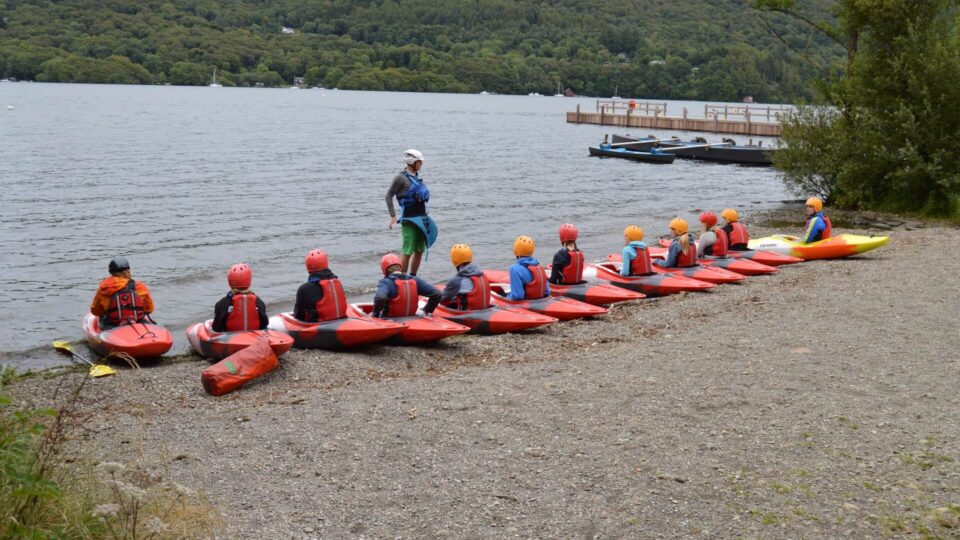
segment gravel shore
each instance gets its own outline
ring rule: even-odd
[[[900,226],[886,247],[852,259],[805,263],[709,292],[617,305],[602,319],[559,324],[542,331],[498,337],[462,336],[436,346],[419,348],[371,347],[348,353],[290,351],[277,371],[232,394],[217,399],[204,394],[198,376],[207,363],[194,357],[88,382],[84,408],[94,415],[77,448],[92,459],[135,461],[166,468],[177,481],[205,492],[226,518],[223,538],[490,538],[863,537],[929,535],[946,538],[960,535],[960,331],[960,273],[948,247],[960,244],[960,228]],[[46,404],[56,383],[82,376],[72,374],[55,379],[30,378],[2,390],[27,403]],[[754,224],[754,237],[773,231]]]

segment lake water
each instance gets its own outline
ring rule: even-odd
[[[378,257],[400,246],[399,230],[390,230],[383,195],[401,166],[401,152],[411,146],[425,153],[423,176],[432,191],[430,211],[440,226],[440,239],[419,274],[438,282],[453,273],[446,253],[454,242],[470,243],[481,266],[505,269],[512,257],[512,240],[520,233],[536,238],[539,258],[549,261],[557,248],[556,227],[565,220],[579,225],[582,247],[592,259],[620,249],[624,226],[638,223],[650,238],[667,232],[667,221],[676,214],[695,220],[699,210],[733,206],[745,210],[770,208],[790,197],[773,170],[677,160],[673,165],[655,165],[589,157],[586,149],[615,128],[566,124],[563,114],[579,105],[593,111],[594,99],[578,98],[259,89],[1,83],[0,88],[0,190],[3,210],[0,232],[0,361],[26,370],[63,362],[48,347],[54,339],[82,340],[80,322],[112,256],[128,257],[135,278],[150,285],[157,307],[154,318],[177,332],[176,352],[187,350],[181,329],[193,322],[211,317],[213,304],[226,292],[225,270],[236,261],[252,265],[255,289],[272,312],[291,308],[295,292],[306,276],[302,260],[309,248],[324,248],[354,300],[368,300],[379,276]],[[670,114],[703,109],[703,103],[670,102]]]

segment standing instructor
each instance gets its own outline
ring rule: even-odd
[[[435,241],[438,233],[436,225],[427,214],[426,204],[430,197],[430,192],[419,174],[423,164],[423,154],[415,149],[410,149],[403,153],[405,167],[393,180],[385,198],[390,217],[390,230],[399,222],[402,228],[402,250],[401,263],[403,272],[416,276],[423,255]],[[398,221],[393,204],[394,196],[400,207],[400,216]]]

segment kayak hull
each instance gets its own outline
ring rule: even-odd
[[[139,323],[127,324],[115,327],[101,328],[99,317],[87,312],[83,320],[83,333],[88,344],[97,354],[104,356],[114,353],[125,353],[136,359],[146,359],[159,357],[166,353],[173,345],[173,336],[165,327],[151,323]]]
[[[784,265],[804,262],[804,259],[769,251],[745,250],[737,250],[729,249],[727,255],[732,258],[748,260],[761,264],[774,267]],[[661,239],[660,243],[660,247],[665,248],[669,248],[670,240],[665,239]],[[663,253],[667,252],[664,249]]]
[[[605,306],[615,303],[646,298],[644,294],[605,283],[583,281],[576,284],[550,284],[551,296],[560,297],[565,297],[596,306]],[[509,272],[486,270],[485,274],[492,283],[509,283]]]
[[[558,319],[521,309],[493,305],[485,309],[473,310],[458,310],[441,305],[434,311],[434,315],[468,327],[471,333],[493,335],[528,330],[552,324],[558,321]]]
[[[383,342],[392,345],[411,345],[435,342],[445,338],[470,332],[470,327],[463,325],[438,317],[428,317],[416,315],[407,317],[389,317],[382,319],[373,319],[390,321],[404,325],[403,331],[388,338]],[[356,317],[372,319],[373,304],[368,302],[359,304],[352,304],[349,308]]]
[[[747,259],[732,257],[725,257],[705,256],[697,260],[698,264],[705,267],[720,268],[745,276],[771,274],[777,272],[777,268]],[[663,248],[651,248],[650,252],[652,256],[663,257],[666,253],[668,249]]]
[[[214,332],[211,328],[212,319],[192,325],[186,329],[186,335],[193,349],[203,357],[220,360],[248,347],[260,339],[267,338],[271,348],[277,356],[284,354],[294,345],[294,339],[283,333],[268,329],[264,330],[233,332]]]
[[[403,324],[388,320],[375,319],[354,315],[333,320],[317,322],[304,322],[297,319],[289,312],[271,316],[268,329],[288,335],[293,341],[293,346],[299,349],[330,349],[334,350],[359,346],[382,341],[402,333],[405,327]]]
[[[649,152],[629,150],[615,147],[611,148],[589,147],[588,149],[590,156],[603,157],[611,157],[644,162],[663,164],[670,164],[676,159],[676,155],[669,153],[662,153],[656,154]]]
[[[685,277],[715,284],[723,284],[734,283],[745,280],[747,276],[721,268],[697,264],[690,267],[678,267],[664,268],[653,264],[654,271],[658,273]],[[621,262],[621,254],[608,254],[607,260],[613,262]],[[661,248],[651,248],[652,252]]]
[[[748,245],[751,249],[756,249],[778,253],[808,260],[842,258],[860,254],[881,247],[889,241],[889,236],[866,236],[847,234],[843,234],[820,241],[806,244],[798,242],[796,237],[778,235],[751,240]]]
[[[599,316],[607,313],[608,309],[603,307],[585,303],[570,298],[553,296],[529,300],[511,300],[507,298],[505,289],[500,285],[492,285],[491,301],[496,306],[518,308],[555,318],[561,321],[566,321],[581,318]]]
[[[616,286],[642,293],[648,296],[664,296],[684,292],[705,291],[716,286],[715,284],[675,275],[656,273],[644,276],[632,276],[624,277],[619,274],[619,263],[611,262],[585,265],[584,277],[588,279],[597,279],[606,281]]]

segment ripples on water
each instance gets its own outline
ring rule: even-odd
[[[3,202],[0,247],[0,361],[35,368],[49,361],[34,351],[59,338],[81,339],[80,321],[112,256],[129,257],[135,278],[150,285],[157,305],[156,320],[177,329],[212,315],[212,305],[226,292],[225,269],[241,260],[254,267],[254,287],[273,311],[291,308],[295,291],[304,278],[303,256],[311,248],[322,247],[330,254],[332,268],[354,295],[368,296],[378,277],[380,254],[400,247],[399,231],[388,231],[384,195],[406,148],[416,147],[426,154],[423,175],[432,191],[431,213],[440,225],[440,239],[420,272],[436,282],[452,273],[446,253],[454,242],[470,242],[480,265],[503,268],[510,264],[512,240],[521,233],[536,237],[539,257],[549,261],[556,248],[556,226],[567,220],[579,225],[582,248],[594,259],[620,248],[624,225],[641,224],[650,237],[667,232],[666,222],[677,213],[693,220],[697,211],[732,206],[759,209],[776,205],[789,195],[771,169],[678,161],[668,166],[588,157],[586,148],[614,128],[565,124],[563,113],[578,105],[593,110],[593,99],[269,89],[69,85],[6,83],[0,85],[0,188]],[[686,105],[695,111],[703,105],[674,102],[671,113]]]

